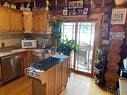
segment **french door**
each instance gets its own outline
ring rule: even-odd
[[[62,37],[63,39],[66,38],[75,40],[78,45],[78,51],[76,53],[72,52],[71,55],[70,67],[75,70],[78,71],[84,72],[87,73],[91,73],[92,69],[93,62],[93,58],[94,52],[93,54],[94,48],[95,29],[96,23],[94,22],[66,22],[62,24],[61,33],[62,31]]]

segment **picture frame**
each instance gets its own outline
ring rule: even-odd
[[[68,10],[67,9],[63,9],[63,15],[66,15],[64,16],[68,15]]]
[[[88,8],[84,8],[83,11],[83,15],[87,15],[88,13]]]
[[[125,24],[126,16],[126,14],[127,8],[113,8],[112,11],[111,19],[111,23],[112,25],[115,24]]]
[[[69,9],[79,8],[83,8],[83,0],[79,0],[81,1],[70,1],[69,4]]]

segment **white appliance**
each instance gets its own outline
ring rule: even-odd
[[[22,40],[22,48],[37,48],[37,40]]]

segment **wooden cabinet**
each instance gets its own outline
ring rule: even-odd
[[[69,71],[68,64],[68,60],[65,60],[62,64],[62,87],[66,86],[66,85],[68,81],[69,72],[67,71]]]
[[[0,32],[22,32],[22,34],[24,30],[25,33],[35,33],[46,34],[50,34],[51,30],[50,32],[49,22],[48,24],[49,17],[49,15],[48,11],[43,11],[27,12],[23,12],[19,10],[18,10],[4,7],[0,7]]]
[[[33,58],[33,54],[32,51],[27,51],[26,54],[26,58],[27,66],[28,66],[34,62]]]
[[[61,64],[56,65],[56,74],[55,87],[55,93],[57,93],[57,94],[61,91],[62,85],[62,64],[63,66],[62,62]]]
[[[50,30],[48,22],[48,12],[46,11],[35,11],[37,12],[33,12],[33,32],[36,32],[44,34],[48,34],[50,31]]]
[[[25,51],[17,54],[17,55],[21,56],[21,75],[24,75],[24,72],[25,68],[26,68],[31,64],[33,60],[32,59],[32,51]]]
[[[9,14],[9,10],[8,9],[4,7],[0,7],[0,32],[9,32],[10,30],[10,25]]]
[[[34,94],[41,95],[59,95],[59,94],[66,85],[68,81],[68,73],[69,75],[68,70],[69,72],[68,63],[68,58],[66,59],[62,62],[49,69],[48,71],[42,72],[40,76],[40,80],[37,80],[33,78],[32,84],[37,84],[39,86],[33,87],[32,88],[32,95],[36,95]],[[33,86],[35,85],[31,85]],[[39,92],[41,93],[38,93]]]
[[[23,28],[23,21],[22,12],[20,10],[12,9],[4,7],[0,7],[0,32],[22,32]]]
[[[10,23],[11,27],[10,25],[11,28],[11,31],[14,32],[22,32],[23,30],[23,16],[21,11],[13,9],[11,9],[10,12],[10,19],[11,25]]]
[[[24,75],[24,70],[27,66],[26,59],[26,52],[22,52],[17,54],[17,55],[21,56],[21,75]]]
[[[56,73],[55,69],[57,68],[54,67],[52,68],[51,69],[47,71],[47,81],[46,85],[47,89],[46,87],[47,91],[46,89],[46,95],[56,95],[55,92],[55,71]]]
[[[23,12],[23,22],[24,26],[23,29],[24,27],[24,32],[27,33],[32,33],[33,25],[32,12]]]

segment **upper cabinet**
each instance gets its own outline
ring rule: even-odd
[[[0,32],[9,32],[10,30],[10,23],[9,14],[9,10],[7,8],[1,7],[0,8]]]
[[[33,24],[32,13],[33,12],[23,12],[23,22],[24,26],[23,29],[24,27],[24,32],[27,33],[32,33]]]
[[[36,32],[44,34],[49,34],[50,32],[50,30],[48,20],[49,20],[48,16],[48,12],[46,11],[35,11],[37,12],[33,12],[33,32]]]
[[[11,31],[14,32],[22,32],[23,30],[23,16],[21,11],[12,9],[11,8],[10,13],[11,27]]]
[[[8,8],[4,7],[0,7],[0,32],[22,32],[23,28],[23,21],[22,12],[18,10]]]
[[[15,32],[19,33],[17,32],[24,33],[35,33],[46,34],[50,34],[50,29],[48,21],[50,17],[49,18],[49,14],[48,11],[41,11],[27,12],[23,12],[19,10],[15,9],[8,8],[4,7],[0,7],[0,32],[7,32],[14,33],[12,32],[17,33]]]

